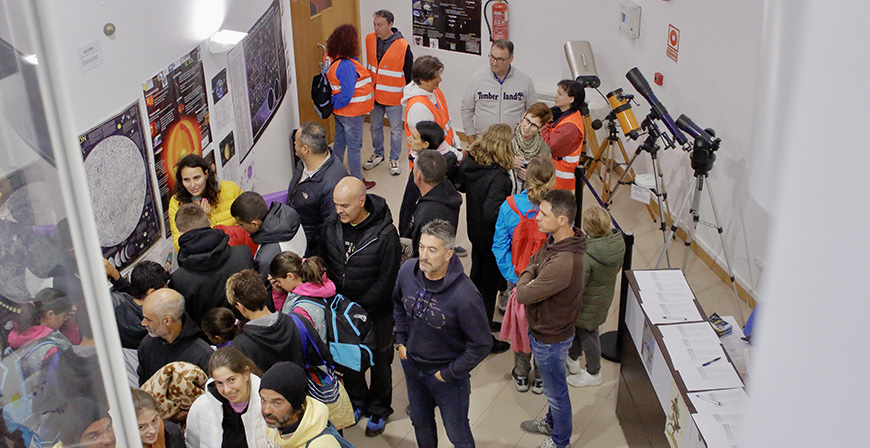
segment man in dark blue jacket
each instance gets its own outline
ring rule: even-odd
[[[488,321],[480,295],[472,282],[464,273],[461,262],[454,254],[455,228],[444,220],[436,219],[423,226],[419,242],[420,258],[407,260],[400,269],[396,286],[393,292],[396,346],[405,374],[411,417],[418,446],[438,446],[434,410],[437,402],[448,438],[455,447],[473,447],[474,443],[468,419],[470,388],[470,371],[490,353],[492,341]]]
[[[316,252],[316,247],[324,221],[334,210],[332,193],[335,185],[348,174],[342,162],[328,149],[326,132],[319,124],[308,122],[295,132],[293,140],[295,154],[298,158],[288,190],[286,204],[291,206],[298,213],[307,238],[307,256]]]
[[[393,411],[391,407],[392,393],[392,372],[393,350],[392,346],[393,308],[391,297],[400,265],[401,248],[390,210],[384,198],[367,193],[363,181],[349,175],[338,183],[333,194],[336,211],[325,222],[320,255],[324,258],[330,279],[336,284],[337,292],[361,305],[366,311],[373,326],[374,337],[373,364],[371,371],[371,385],[367,385],[364,374],[348,369],[342,371],[346,388],[354,407],[357,421],[364,414],[370,415],[365,434],[371,438],[384,432],[386,419]]]

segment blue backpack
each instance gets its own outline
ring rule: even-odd
[[[341,366],[360,372],[365,372],[373,363],[374,332],[372,330],[373,326],[366,311],[358,304],[344,297],[340,293],[330,298],[317,299],[313,298],[302,298],[296,303],[308,303],[323,308],[327,327],[326,332],[327,342],[334,361]]]
[[[332,435],[336,439],[339,444],[340,448],[355,448],[351,443],[344,439],[342,435],[338,432],[331,422],[329,422],[326,428],[317,436],[311,439],[307,442],[305,446],[306,448],[315,440],[325,435]]]

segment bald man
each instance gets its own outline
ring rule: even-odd
[[[365,308],[374,326],[376,348],[374,355],[370,387],[366,382],[364,375],[344,368],[345,385],[355,409],[355,416],[358,421],[363,415],[371,416],[366,429],[366,434],[373,437],[383,432],[386,419],[393,411],[390,406],[391,400],[392,329],[393,325],[391,296],[400,264],[400,245],[397,230],[393,223],[391,212],[383,197],[367,193],[364,184],[359,179],[348,176],[339,181],[332,194],[336,212],[328,217],[324,225],[319,254],[324,258],[330,279],[334,281],[338,292]]]
[[[209,345],[200,338],[200,329],[184,311],[185,307],[184,297],[173,289],[161,288],[146,296],[142,308],[143,318],[141,324],[148,331],[148,335],[143,339],[138,348],[139,367],[138,372],[140,386],[166,364],[176,361],[184,361],[198,366],[207,372],[208,360],[213,351]]]

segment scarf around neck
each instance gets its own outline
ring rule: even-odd
[[[521,131],[521,125],[517,125],[511,142],[511,146],[516,156],[521,156],[528,160],[534,157],[540,153],[541,148],[544,143],[540,133],[535,133],[531,139],[527,141],[523,137]]]

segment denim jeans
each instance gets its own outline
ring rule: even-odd
[[[390,160],[398,160],[402,148],[404,131],[403,126],[402,105],[390,106],[386,106],[375,102],[374,108],[370,114],[371,126],[370,125],[372,143],[375,155],[384,156],[385,150],[384,145],[383,118],[386,113],[389,120],[390,126]]]
[[[337,115],[333,115],[335,118],[335,134],[333,150],[337,158],[343,163],[344,159],[345,149],[347,149],[347,153],[349,173],[353,176],[362,179],[361,166],[361,152],[363,133],[364,119],[364,115],[349,117]]]
[[[552,429],[552,438],[557,446],[565,446],[569,444],[572,431],[572,413],[566,378],[566,358],[574,338],[573,334],[567,340],[552,344],[546,344],[538,341],[530,333],[530,344],[536,367],[543,382],[544,393],[547,398],[549,406],[547,420]]]
[[[401,361],[405,374],[408,396],[410,404],[410,417],[415,431],[416,441],[419,448],[438,448],[437,432],[434,413],[436,404],[440,409],[443,424],[449,440],[456,448],[471,448],[475,446],[468,418],[470,391],[470,375],[450,382],[442,382],[435,378],[435,371],[420,370],[410,358]]]

